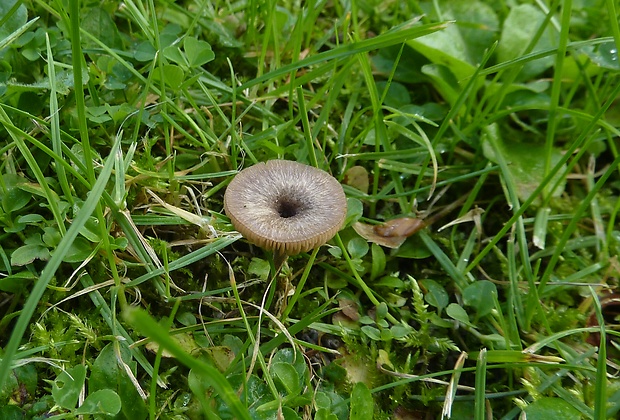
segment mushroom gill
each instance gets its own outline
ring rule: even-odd
[[[224,209],[236,229],[249,241],[265,249],[284,255],[293,255],[316,248],[332,238],[342,226],[347,212],[346,199],[343,189],[339,182],[326,172],[311,166],[288,160],[272,160],[246,168],[238,173],[228,186],[224,196]]]

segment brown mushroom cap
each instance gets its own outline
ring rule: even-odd
[[[288,255],[293,255],[314,249],[333,237],[342,226],[347,212],[347,203],[343,189],[339,182],[326,172],[311,166],[288,160],[272,160],[265,163],[259,163],[243,170],[233,179],[227,188],[224,198],[224,209],[236,229],[251,242],[265,249]]]

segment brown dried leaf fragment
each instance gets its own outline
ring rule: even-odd
[[[354,230],[362,237],[368,241],[389,248],[395,249],[400,247],[408,237],[423,229],[426,225],[422,219],[404,217],[391,220],[380,225],[372,225],[359,222],[353,224]]]

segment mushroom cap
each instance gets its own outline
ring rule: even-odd
[[[342,226],[347,212],[347,201],[342,187],[336,179],[326,172],[311,166],[288,160],[272,160],[265,163],[258,163],[239,172],[228,186],[224,196],[224,209],[236,229],[249,241],[265,249],[279,252],[286,255],[293,255],[313,249],[323,244],[334,236]]]

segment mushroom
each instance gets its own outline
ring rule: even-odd
[[[283,258],[316,248],[331,239],[343,225],[347,211],[347,203],[343,188],[337,180],[325,171],[297,162],[285,160],[272,160],[265,163],[258,163],[239,172],[228,186],[224,196],[224,209],[236,229],[249,241]]]

